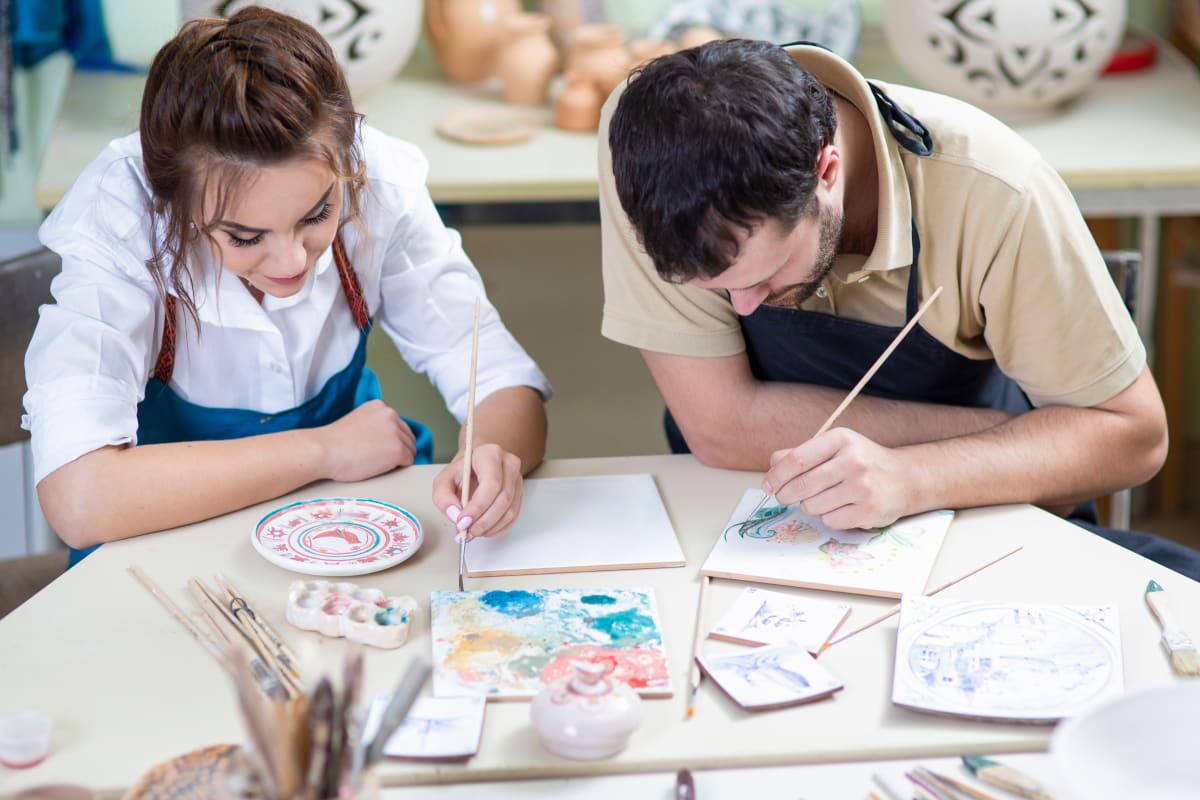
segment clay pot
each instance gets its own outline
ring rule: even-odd
[[[569,70],[566,74],[566,85],[557,97],[555,104],[555,125],[561,129],[573,131],[594,131],[598,129],[601,111],[605,96],[591,79],[584,74],[575,70]]]
[[[518,0],[426,0],[425,23],[426,36],[436,61],[447,78],[456,82],[476,82],[494,75],[497,55],[506,37],[506,20],[521,11]]]
[[[575,30],[567,67],[588,76],[606,97],[622,82],[632,65],[632,59],[624,45],[625,33],[614,26],[605,24],[582,25]]]
[[[632,62],[634,66],[639,66],[655,58],[675,52],[675,47],[670,41],[655,39],[637,39],[630,43],[629,48]]]
[[[510,102],[527,105],[539,105],[546,101],[550,84],[559,64],[558,51],[549,37],[551,21],[547,14],[524,12],[513,15],[507,19],[507,40],[497,60],[497,74],[502,78],[504,98]]]
[[[710,27],[702,26],[694,26],[686,29],[681,32],[678,42],[680,50],[687,49],[705,44],[709,42],[724,38],[720,31]]]
[[[605,15],[603,0],[541,0],[539,7],[542,12],[548,14],[552,19],[551,38],[563,53],[568,50],[575,30],[581,25],[602,22]]]

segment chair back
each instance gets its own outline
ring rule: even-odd
[[[50,290],[51,279],[61,270],[61,257],[46,248],[0,262],[0,446],[28,439],[29,433],[20,428],[20,419],[23,413],[22,399],[26,389],[24,357],[38,319],[39,306],[53,302]]]

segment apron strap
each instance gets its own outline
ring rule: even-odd
[[[333,253],[341,284],[357,327],[361,330],[366,330],[370,322],[365,299],[359,282],[346,254],[339,234],[333,241]],[[169,383],[173,374],[176,346],[176,297],[168,293],[165,299],[165,316],[163,332],[157,359],[152,375],[165,384]]]
[[[873,83],[868,82],[879,110],[893,137],[904,148],[917,155],[926,156],[933,154],[933,142],[931,134],[925,126],[898,106],[891,98]]]

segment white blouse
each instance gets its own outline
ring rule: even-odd
[[[145,265],[150,255],[151,200],[136,133],[114,141],[85,170],[40,228],[41,241],[62,256],[62,271],[51,284],[56,304],[44,306],[25,361],[27,384],[22,425],[32,433],[35,482],[72,460],[103,446],[136,443],[136,411],[159,354],[165,310]],[[415,147],[363,125],[360,136],[367,178],[359,224],[348,222],[342,227],[343,242],[370,309],[412,369],[428,376],[460,423],[466,414],[474,299],[481,298],[476,402],[503,388],[528,385],[548,399],[551,387],[538,367],[509,333],[485,294],[480,276],[462,248],[458,233],[444,226],[424,186],[428,163]],[[236,408],[275,413],[301,405],[350,362],[359,338],[330,250],[320,257],[304,288],[288,298],[265,297],[259,306],[232,273],[215,266],[207,247],[197,247],[191,261],[199,331],[181,305],[177,306],[177,346],[171,387],[186,400],[202,406]]]

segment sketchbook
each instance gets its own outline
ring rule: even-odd
[[[723,615],[709,634],[710,638],[755,646],[774,644],[796,644],[815,655],[830,640],[852,611],[848,604],[816,599],[799,597],[748,586]]]
[[[697,660],[702,670],[739,706],[753,710],[762,710],[799,704],[827,697],[843,688],[843,684],[815,660],[804,647],[793,645],[775,645],[755,648],[749,651],[728,655],[699,655]]]
[[[433,692],[434,696],[482,695],[491,700],[523,700],[532,698],[545,685],[572,674],[574,662],[588,662],[611,667],[611,678],[624,682],[644,697],[670,697],[672,690],[655,596],[651,589],[596,588],[469,591],[436,591],[431,593]]]
[[[797,506],[767,504],[757,511],[753,511],[765,495],[758,489],[748,489],[718,536],[701,573],[715,577],[895,598],[922,593],[953,517],[953,511],[939,510],[899,519],[896,523],[880,529],[836,531],[825,526],[819,518],[803,514]]]
[[[901,604],[892,698],[894,704],[937,714],[1010,721],[1048,723],[1080,713],[1122,694],[1124,682],[1116,606],[1065,606],[953,600],[918,596],[905,598]]]
[[[402,723],[386,742],[383,751],[387,757],[418,760],[466,760],[477,753],[482,733],[486,704],[485,698],[478,696],[454,697],[418,697]],[[369,709],[364,728],[364,740],[371,740],[378,728],[391,695],[382,693],[376,695]]]
[[[683,567],[686,562],[673,527],[651,474],[535,479],[525,481],[522,505],[517,522],[501,536],[472,539],[466,549],[467,575],[475,577],[669,567]]]

